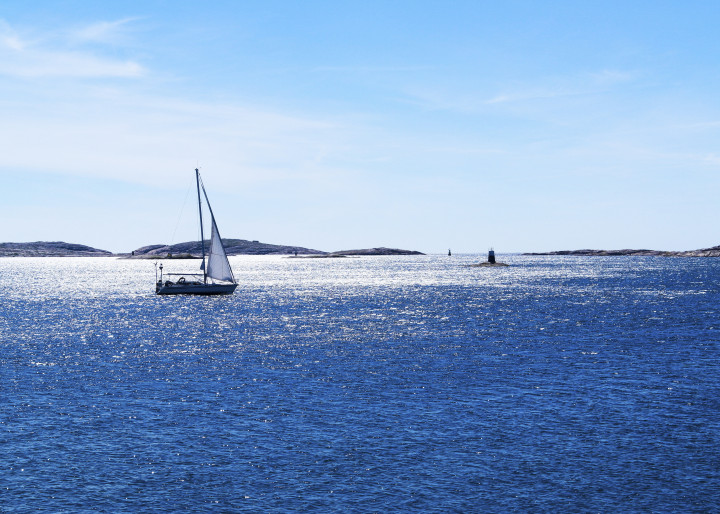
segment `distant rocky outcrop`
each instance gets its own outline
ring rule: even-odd
[[[301,255],[290,255],[285,258],[292,259],[318,259],[341,258],[347,258],[347,255],[342,255],[336,254],[327,253],[323,254]]]
[[[546,252],[530,253],[525,253],[522,255],[537,256],[644,256],[663,255],[669,252],[641,249],[604,250],[584,249],[579,250],[566,250]]]
[[[156,244],[144,246],[126,254],[114,254],[108,251],[90,247],[85,245],[61,242],[47,242],[39,241],[24,243],[0,243],[0,257],[15,256],[61,257],[80,256],[111,256],[115,255],[128,258],[147,259],[190,258],[200,258],[202,251],[200,241],[183,242],[171,245]],[[297,246],[277,245],[239,239],[222,239],[227,255],[285,255],[309,257],[329,257],[327,258],[354,256],[395,255],[425,255],[416,251],[380,247],[367,249],[347,250],[335,252],[329,252]],[[205,241],[205,250],[208,251],[210,241]]]
[[[378,248],[363,249],[351,250],[347,250],[332,252],[328,255],[333,256],[373,256],[380,255],[384,256],[405,255],[425,255],[424,253],[417,251],[390,248],[380,247]]]
[[[381,247],[377,248],[350,250],[346,250],[327,253],[317,255],[291,256],[288,258],[341,258],[367,256],[385,256],[408,255],[425,255],[423,252],[415,251]]]
[[[53,242],[37,241],[39,242],[16,243],[10,242],[0,243],[0,257],[105,257],[114,255],[111,252],[79,244],[68,243],[60,241]]]
[[[677,252],[678,256],[691,257],[720,257],[720,246],[714,246],[714,247],[703,249],[694,250],[682,252]]]
[[[304,255],[318,255],[327,253],[321,251],[302,247],[270,244],[240,239],[221,239],[228,255]],[[166,258],[170,255],[175,258],[192,258],[201,256],[202,250],[200,241],[192,241],[170,245],[163,245],[159,244],[146,246],[137,249],[125,256],[132,258],[157,259]],[[209,241],[205,241],[206,253],[209,247]]]
[[[568,250],[538,253],[526,253],[522,255],[537,256],[657,256],[680,257],[720,257],[720,246],[716,246],[710,248],[686,251],[664,251],[641,249],[603,250],[593,250],[589,249],[575,250]]]

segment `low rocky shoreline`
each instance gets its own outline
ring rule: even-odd
[[[686,251],[663,251],[643,249],[600,250],[587,249],[575,250],[568,250],[534,253],[524,253],[521,255],[532,256],[652,256],[675,257],[720,257],[720,246],[716,246],[710,248]]]
[[[307,255],[315,255],[326,254],[323,251],[296,246],[278,245],[263,243],[255,241],[236,239],[221,239],[227,255],[286,255],[290,254]],[[199,257],[203,254],[200,241],[192,241],[168,245],[157,244],[142,247],[122,256],[129,258],[144,259],[155,259],[180,258],[175,256],[184,254],[188,258]],[[206,252],[209,247],[209,241],[205,241]]]
[[[391,248],[379,247],[379,248],[348,250],[333,252],[329,255],[340,256],[354,256],[377,255],[386,255],[390,256],[397,255],[426,255],[423,253],[418,251],[406,250]]]
[[[0,243],[0,257],[112,257],[114,254],[108,251],[94,248],[84,245],[63,242],[61,241],[51,242],[37,241],[39,242],[19,243]]]
[[[95,248],[85,245],[57,241],[53,242],[37,241],[38,242],[16,243],[12,242],[0,243],[0,257],[117,257],[135,259],[198,259],[201,254],[201,246],[199,241],[165,245],[160,244],[144,246],[131,252],[115,254],[109,251]],[[382,247],[329,252],[297,246],[277,245],[238,239],[222,239],[228,255],[282,255],[300,258],[335,258],[369,256],[426,255],[418,251]],[[594,249],[567,250],[544,252],[533,252],[523,253],[524,256],[651,256],[674,257],[720,257],[720,245],[708,248],[685,251],[667,251],[643,249],[600,250]],[[206,250],[210,242],[206,241]]]
[[[23,243],[0,243],[0,257],[115,257],[131,259],[199,259],[202,254],[201,242],[197,241],[166,245],[160,244],[144,246],[128,253],[115,254],[109,251],[78,244],[62,242],[47,242],[40,241]],[[330,252],[296,246],[277,245],[238,239],[222,239],[227,255],[281,255],[308,258],[339,258],[351,256],[392,255],[425,255],[421,252],[381,247],[376,248]],[[206,252],[209,247],[209,241],[205,241]]]
[[[304,256],[296,255],[290,256],[287,258],[341,258],[367,256],[393,256],[416,255],[425,255],[424,253],[417,251],[380,247],[376,248],[338,251],[318,255],[308,255]]]

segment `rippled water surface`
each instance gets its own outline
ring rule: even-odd
[[[377,512],[633,511],[716,512],[720,501],[720,260],[667,258],[555,258],[502,256],[513,267],[492,269],[462,267],[481,256],[423,256],[332,259],[230,258],[240,285],[232,297],[156,297],[153,262],[110,259],[4,258],[0,268],[0,512],[122,511]],[[194,269],[198,261],[167,261],[166,269]]]

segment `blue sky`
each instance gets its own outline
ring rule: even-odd
[[[720,2],[511,1],[213,2],[152,1],[98,2],[83,1],[25,2],[10,0],[0,5],[0,177],[3,183],[0,241],[66,240],[116,251],[193,239],[197,232],[186,198],[198,162],[223,236],[333,250],[387,245],[430,252],[484,252],[490,245],[503,252],[588,248],[692,249],[720,244],[717,226],[720,213],[720,103],[718,99]]]

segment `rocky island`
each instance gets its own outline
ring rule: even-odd
[[[53,242],[37,241],[39,242],[18,243],[10,242],[0,243],[0,257],[117,257],[135,259],[199,259],[202,254],[201,243],[197,241],[179,243],[171,245],[157,244],[144,246],[131,252],[118,254],[84,245],[59,241]],[[423,252],[383,247],[329,252],[297,246],[266,244],[256,240],[230,239],[222,239],[227,255],[282,255],[303,258],[313,257],[318,258],[326,258],[356,256],[392,255],[424,255]],[[206,253],[209,247],[209,241],[205,241]]]
[[[350,250],[345,250],[333,252],[329,255],[358,256],[376,256],[380,255],[385,256],[410,255],[426,255],[423,253],[418,251],[406,250],[391,248],[379,247],[377,248]]]
[[[347,250],[338,251],[316,255],[309,255],[301,257],[303,258],[338,258],[364,256],[389,256],[412,255],[425,255],[423,252],[416,251],[381,247],[378,248]],[[301,258],[299,255],[297,258]]]
[[[69,243],[58,241],[53,242],[37,241],[38,242],[16,243],[10,242],[0,243],[0,257],[106,257],[113,256],[112,252],[91,247],[85,245]]]
[[[327,253],[323,251],[294,246],[277,245],[239,239],[223,239],[221,239],[227,255],[304,255],[322,255]],[[170,245],[157,244],[141,247],[124,256],[129,258],[150,259],[185,258],[200,258],[202,251],[200,241],[192,241]],[[206,252],[209,247],[209,241],[205,241]]]
[[[602,250],[585,249],[577,250],[567,250],[537,253],[525,253],[522,255],[533,256],[652,256],[675,257],[720,257],[720,246],[714,246],[714,247],[702,249],[685,251],[664,251],[640,249]]]

